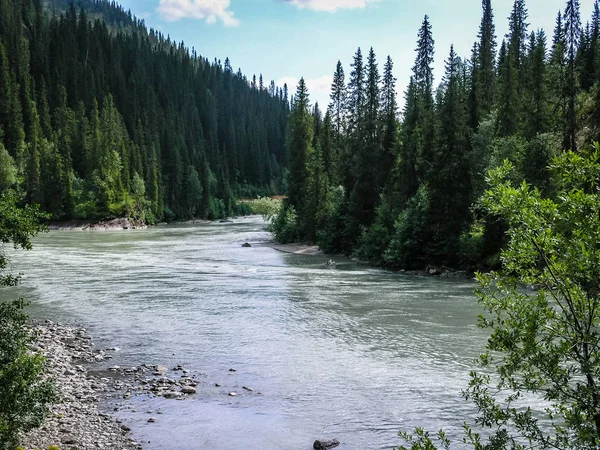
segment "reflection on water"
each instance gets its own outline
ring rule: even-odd
[[[339,257],[335,268],[325,266],[329,257],[312,257],[280,253],[266,246],[240,247],[243,242],[260,243],[270,239],[260,218],[248,218],[230,224],[176,225],[126,232],[52,232],[37,238],[32,252],[14,254],[14,268],[27,274],[19,292],[32,301],[33,316],[87,325],[99,346],[121,348],[110,365],[179,364],[206,375],[198,395],[185,401],[134,399],[138,413],[120,413],[147,449],[307,449],[316,438],[338,438],[346,449],[386,449],[399,443],[395,433],[421,426],[434,430],[443,427],[454,437],[459,437],[464,416],[473,414],[472,407],[461,399],[460,390],[466,386],[469,370],[483,343],[482,332],[475,327],[478,312],[472,282],[410,277],[365,267]],[[156,423],[147,423],[146,409],[165,411]],[[228,397],[226,392],[239,390],[248,385],[260,392]],[[3,296],[17,293],[5,290]]]

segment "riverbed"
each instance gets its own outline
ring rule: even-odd
[[[181,401],[142,397],[128,398],[114,414],[132,429],[132,436],[148,450],[245,449],[309,449],[315,439],[340,439],[340,449],[385,449],[401,444],[396,432],[422,426],[433,431],[443,427],[454,440],[462,441],[462,422],[474,413],[473,407],[460,397],[476,356],[483,348],[486,333],[475,326],[479,309],[473,293],[474,282],[402,275],[361,265],[342,257],[314,256],[284,253],[265,245],[271,238],[261,218],[253,217],[226,223],[180,224],[119,232],[53,231],[35,238],[33,251],[14,253],[13,270],[26,273],[18,291],[4,291],[2,296],[21,294],[31,301],[31,316],[85,326],[99,347],[117,347],[113,360],[100,363],[100,368],[159,364],[169,367],[181,364],[201,381],[196,395]],[[147,410],[163,412],[149,424]]]

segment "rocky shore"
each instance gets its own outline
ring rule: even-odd
[[[94,349],[90,337],[84,329],[67,327],[48,321],[31,326],[38,337],[36,345],[32,350],[43,354],[47,361],[50,375],[55,378],[60,392],[61,403],[52,406],[50,415],[41,427],[22,437],[20,445],[26,449],[44,449],[53,444],[63,449],[72,449],[83,450],[102,449],[137,450],[141,448],[128,434],[129,429],[117,422],[99,409],[98,404],[101,399],[109,390],[109,380],[90,376],[85,365],[104,357],[101,352]]]
[[[116,218],[93,222],[86,220],[74,220],[63,222],[50,222],[47,227],[51,230],[61,230],[100,231],[114,231],[123,230],[144,229],[148,226],[142,222],[127,218]]]
[[[143,447],[131,437],[129,427],[102,410],[103,406],[113,412],[123,410],[136,411],[127,401],[136,396],[159,397],[171,400],[183,400],[196,394],[201,381],[192,373],[180,365],[170,368],[160,365],[142,365],[134,367],[106,366],[106,362],[113,358],[116,348],[100,349],[95,347],[88,332],[84,328],[69,327],[49,321],[32,324],[32,331],[37,335],[37,343],[31,350],[43,354],[47,361],[49,374],[56,380],[60,393],[61,403],[52,406],[50,415],[42,426],[22,437],[21,446],[27,450],[47,448],[54,444],[62,450],[95,450],[100,449],[123,450],[138,450]],[[232,397],[238,396],[242,392],[231,391],[217,383],[213,383],[213,388],[224,390],[223,394]],[[243,385],[241,391],[246,395],[261,395],[252,388]],[[148,414],[148,422],[156,422],[159,417]],[[161,409],[146,412],[161,415]],[[236,369],[230,368],[229,373],[235,373]]]

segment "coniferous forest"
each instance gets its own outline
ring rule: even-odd
[[[236,198],[280,193],[284,190],[285,132],[289,106],[286,88],[264,85],[262,78],[249,80],[239,71],[234,72],[229,60],[209,62],[195,51],[151,29],[115,3],[102,0],[78,0],[74,4],[67,0],[0,0],[0,190],[16,189],[27,204],[38,204],[55,220],[128,216],[151,223],[162,220],[180,220],[194,217],[217,218],[236,213]]]
[[[388,57],[381,68],[372,48],[366,55],[358,48],[348,72],[339,61],[335,69],[330,105],[323,119],[317,106],[312,109],[304,80],[298,86],[290,116],[289,135],[290,170],[288,200],[273,226],[281,240],[314,240],[327,251],[348,253],[382,266],[420,270],[428,265],[472,268],[498,266],[500,250],[506,238],[506,226],[500,219],[485,213],[478,200],[486,189],[486,172],[508,160],[514,165],[513,182],[525,181],[540,190],[545,197],[553,197],[556,186],[548,170],[554,157],[567,150],[586,152],[600,136],[600,8],[597,0],[590,21],[582,22],[579,0],[567,0],[564,10],[558,12],[552,36],[528,23],[526,0],[516,0],[509,17],[509,33],[498,40],[491,0],[483,0],[479,33],[467,58],[457,55],[453,48],[435,51],[434,26],[426,15],[417,34],[416,56],[402,111],[398,111],[392,60]],[[433,71],[434,58],[445,58],[445,71],[436,87]]]

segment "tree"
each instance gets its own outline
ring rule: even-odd
[[[565,122],[564,147],[573,151],[577,149],[576,135],[578,130],[576,112],[577,90],[577,70],[576,63],[577,51],[580,43],[582,31],[581,26],[580,9],[579,0],[568,0],[564,15],[564,31],[566,47],[567,64],[566,79],[566,86],[567,108]]]
[[[484,197],[483,203],[489,212],[502,216],[509,226],[509,242],[503,253],[503,270],[486,275],[478,275],[480,285],[477,295],[486,312],[480,319],[480,326],[491,330],[486,352],[479,359],[483,372],[473,372],[465,397],[476,405],[479,413],[475,423],[483,429],[481,433],[467,427],[466,440],[476,449],[596,449],[600,444],[600,396],[598,390],[600,371],[600,256],[597,243],[600,239],[600,198],[597,194],[600,184],[600,148],[596,146],[595,150],[585,154],[566,152],[555,159],[552,168],[559,186],[555,199],[544,198],[539,191],[524,183],[515,186],[508,179],[512,168],[510,162],[490,173],[490,187]],[[417,442],[423,448],[434,449],[435,445],[429,437],[421,433],[411,443]],[[526,403],[538,399],[549,405],[543,411],[535,410]],[[525,290],[523,286],[533,286],[535,290]]]
[[[381,113],[380,113],[382,125],[382,148],[379,167],[379,180],[380,189],[388,186],[391,178],[392,170],[396,161],[398,148],[398,106],[396,96],[396,79],[393,74],[393,62],[389,54],[384,67],[383,84],[381,92]]]
[[[474,125],[477,126],[480,120],[490,113],[494,105],[496,84],[496,38],[493,12],[491,0],[482,0],[482,6],[483,12],[478,36],[479,40],[477,47],[477,57],[473,62],[476,68],[476,76],[474,76],[473,83],[476,87],[478,111],[476,115],[478,119]]]
[[[418,153],[418,164],[417,168],[420,178],[423,180],[427,179],[429,171],[433,163],[434,145],[434,115],[433,82],[434,42],[432,34],[432,28],[427,14],[418,33],[417,54],[415,64],[413,68],[414,86],[416,88],[417,100],[417,120],[416,125],[421,130],[422,136],[422,141],[419,146]]]
[[[335,72],[334,73],[330,96],[331,102],[329,106],[331,113],[336,139],[340,138],[344,126],[346,102],[346,94],[345,77],[342,63],[338,60]]]
[[[306,203],[308,198],[308,192],[309,172],[308,163],[311,157],[313,151],[312,142],[313,133],[312,126],[313,119],[310,112],[309,95],[308,91],[304,78],[301,78],[298,84],[293,108],[291,112],[289,138],[288,146],[289,152],[289,177],[288,181],[289,185],[287,199],[281,214],[285,214],[288,208],[293,207],[300,217],[304,217]],[[300,232],[302,235],[302,228]]]
[[[19,434],[39,426],[50,412],[49,404],[57,400],[57,392],[52,381],[42,377],[44,370],[44,360],[40,354],[30,352],[30,346],[35,339],[27,324],[27,317],[24,313],[25,302],[21,299],[11,303],[0,303],[0,450],[13,450],[18,443]],[[35,206],[20,209],[16,206],[17,198],[14,193],[4,193],[0,198],[0,286],[13,286],[19,282],[19,277],[14,276],[6,271],[9,261],[2,245],[11,244],[16,248],[31,249],[31,238],[41,230],[39,221],[44,217]]]
[[[466,87],[461,76],[462,62],[451,46],[445,69],[444,84],[445,89],[439,109],[440,118],[439,145],[432,170],[435,175],[429,182],[429,214],[427,227],[431,235],[430,256],[437,263],[457,264],[459,238],[469,218],[469,209],[471,205],[470,155],[471,145],[469,140],[468,119],[466,104]]]

